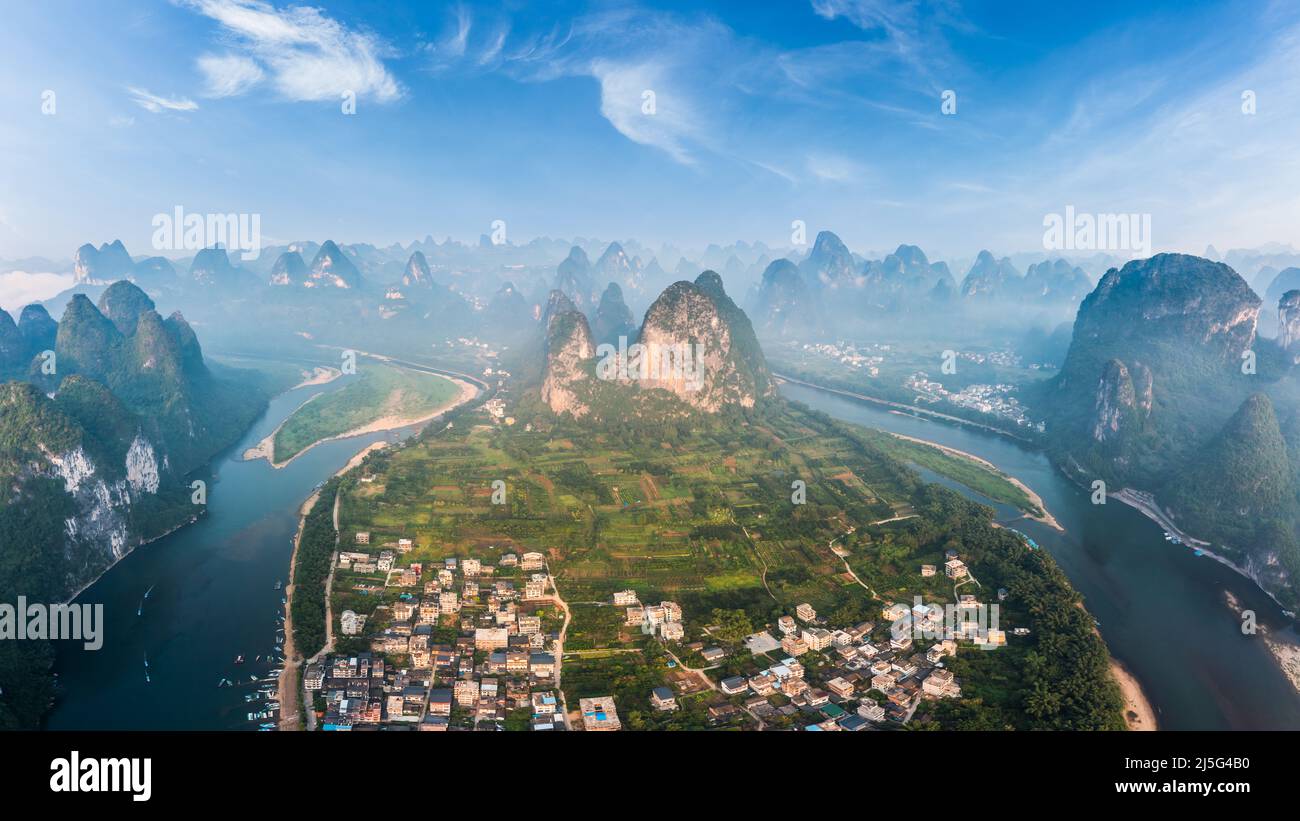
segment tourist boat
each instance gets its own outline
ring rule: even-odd
[[[244,655],[240,654],[242,655],[238,655],[234,662],[236,664],[243,664],[245,660]]]
[[[283,583],[281,580],[277,580],[274,587],[275,590],[280,590],[282,587]]]
[[[264,723],[259,725],[259,730],[272,730],[277,726],[273,723]]]

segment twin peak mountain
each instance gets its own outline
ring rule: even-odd
[[[720,275],[706,270],[694,281],[679,281],[666,288],[648,309],[638,331],[631,326],[631,317],[617,285],[611,284],[602,295],[595,319],[598,332],[595,336],[586,316],[562,291],[552,290],[543,316],[545,363],[541,397],[553,412],[581,418],[700,411],[714,414],[728,407],[751,408],[776,394],[776,388],[749,318],[726,293]]]

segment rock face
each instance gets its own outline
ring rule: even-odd
[[[1077,304],[1092,290],[1092,283],[1082,269],[1071,265],[1062,258],[1051,262],[1044,262],[1028,266],[1022,285],[1022,292],[1030,298],[1053,302]]]
[[[809,283],[831,289],[858,286],[862,285],[862,277],[850,252],[837,235],[829,231],[822,231],[816,237],[812,251],[799,267]]]
[[[26,345],[18,326],[7,312],[0,308],[0,374],[18,370],[25,362]]]
[[[570,414],[579,418],[586,416],[591,410],[590,402],[585,396],[589,383],[595,378],[589,366],[596,353],[586,317],[579,311],[562,307],[549,317],[545,345],[546,365],[541,394],[542,400],[557,414]]]
[[[270,274],[269,283],[273,286],[302,286],[307,280],[309,272],[305,262],[300,254],[296,251],[287,251],[280,254],[273,266]]]
[[[1268,284],[1263,294],[1263,299],[1269,303],[1275,303],[1288,291],[1300,289],[1300,268],[1294,267],[1288,267],[1277,273]]]
[[[1281,297],[1278,304],[1278,320],[1279,328],[1278,341],[1281,347],[1291,355],[1293,364],[1300,362],[1300,290],[1289,290]]]
[[[26,346],[26,356],[28,360],[43,351],[54,349],[58,325],[50,316],[46,309],[38,304],[30,304],[22,310],[18,324],[18,328]]]
[[[990,251],[982,250],[961,284],[961,293],[963,297],[976,299],[1009,296],[1019,292],[1023,284],[1021,275],[1008,258],[995,259]]]
[[[305,285],[310,288],[314,287],[348,289],[354,289],[360,286],[361,275],[355,266],[333,240],[326,240],[321,246],[310,267]]]
[[[813,298],[797,267],[787,259],[782,258],[774,261],[764,270],[754,306],[758,325],[767,333],[781,334],[794,333],[814,327],[818,324],[819,313],[816,309]]]
[[[122,334],[132,334],[142,313],[154,310],[155,304],[140,288],[124,280],[111,284],[101,295],[98,306],[101,313],[108,317]]]
[[[620,411],[627,412],[641,400],[669,394],[686,407],[705,412],[717,412],[727,406],[750,407],[775,394],[775,386],[749,320],[726,293],[720,277],[714,271],[705,271],[694,282],[682,281],[669,286],[648,309],[635,342],[628,350],[601,351],[599,361],[585,317],[562,295],[553,292],[548,309],[547,358],[542,398],[555,412],[584,416],[591,412],[596,401],[621,402]]]
[[[622,290],[616,282],[610,282],[603,293],[595,315],[592,331],[596,344],[608,343],[617,345],[620,337],[630,338],[635,334],[636,330],[632,313],[624,301]]]
[[[641,279],[642,273],[639,261],[628,257],[620,243],[612,242],[597,261],[593,270],[595,282],[614,282],[633,292],[639,292],[641,288]]]
[[[1242,383],[1242,354],[1253,345],[1260,300],[1230,267],[1198,257],[1164,254],[1109,270],[1079,308],[1068,353],[1057,377],[1047,386],[1042,399],[1052,449],[1059,460],[1109,482],[1153,489],[1169,475],[1183,469],[1200,444],[1224,423],[1228,409],[1239,405],[1250,386]]]
[[[433,278],[426,258],[422,251],[417,250],[410,256],[401,280],[404,287],[421,287],[428,288],[433,286]]]
[[[74,278],[77,285],[83,284],[110,281],[128,276],[132,271],[135,265],[120,239],[112,242],[103,244],[97,249],[88,243],[77,249],[74,258]]]
[[[191,279],[196,283],[206,286],[222,286],[232,284],[238,275],[234,266],[230,263],[228,253],[222,248],[206,248],[199,251],[192,262],[189,274]]]
[[[573,246],[565,260],[561,261],[557,267],[554,289],[564,294],[581,310],[588,310],[596,304],[598,298],[591,263],[585,251],[577,246]]]

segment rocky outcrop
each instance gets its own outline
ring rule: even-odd
[[[816,237],[812,251],[799,267],[811,285],[834,289],[849,287],[860,287],[864,280],[857,264],[847,248],[837,235],[829,231],[822,231]]]
[[[91,284],[111,281],[125,277],[132,273],[134,264],[120,239],[112,242],[103,244],[97,249],[88,242],[76,250],[74,257],[74,279],[76,284]]]
[[[352,262],[333,240],[326,240],[321,246],[311,264],[304,286],[311,288],[315,287],[347,289],[354,289],[360,286],[361,280],[360,272]]]
[[[1290,356],[1293,364],[1300,363],[1300,290],[1291,290],[1282,295],[1278,304],[1278,321],[1279,329],[1278,340],[1279,344]]]
[[[270,275],[269,282],[272,286],[300,286],[305,283],[308,277],[308,268],[301,255],[296,251],[287,251],[280,254],[273,265]]]
[[[433,284],[432,274],[425,256],[421,251],[417,250],[410,256],[401,280],[404,287],[417,287],[430,288]]]
[[[595,314],[592,332],[596,344],[608,343],[617,345],[620,338],[630,339],[637,331],[632,314],[624,300],[622,290],[616,282],[610,282],[603,293]]]
[[[542,399],[555,414],[569,414],[581,418],[591,411],[590,400],[585,397],[594,378],[590,367],[595,351],[586,317],[580,311],[562,308],[550,316],[546,334],[546,364],[541,393]]]

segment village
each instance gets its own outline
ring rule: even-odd
[[[383,576],[383,588],[355,584],[370,595],[402,591],[367,617],[347,608],[337,615],[340,640],[351,649],[326,654],[306,667],[302,682],[313,712],[308,724],[327,731],[390,730],[446,731],[457,730],[610,731],[625,729],[621,715],[674,713],[691,700],[701,700],[708,727],[855,731],[907,724],[924,703],[962,697],[961,685],[944,663],[963,645],[991,650],[1006,644],[1006,632],[997,628],[997,607],[956,591],[973,580],[955,551],[949,551],[944,566],[922,565],[922,576],[944,575],[953,582],[957,605],[885,603],[878,622],[832,625],[807,602],[728,649],[713,639],[714,626],[687,613],[673,600],[642,604],[636,590],[619,590],[603,605],[620,612],[622,625],[635,640],[662,650],[662,683],[620,704],[612,693],[566,699],[561,670],[569,612],[540,552],[501,553],[494,564],[473,558],[447,557],[435,565],[399,562],[413,547],[408,538],[372,553],[369,533],[359,532],[353,549],[336,554],[336,570],[362,578]]]

